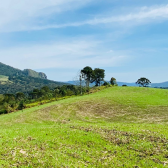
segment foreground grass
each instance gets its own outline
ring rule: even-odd
[[[115,87],[103,90],[97,93],[80,97],[76,97],[52,103],[6,115],[0,116],[0,167],[166,167],[168,163],[168,133],[167,129],[168,113],[168,91],[166,90],[143,88],[130,88]]]

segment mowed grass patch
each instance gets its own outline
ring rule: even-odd
[[[154,129],[145,125],[141,126],[135,124],[131,125],[125,124],[127,125],[104,123],[91,124],[79,123],[74,124],[68,123],[51,123],[46,124],[31,125],[17,125],[10,129],[1,129],[0,148],[0,163],[2,167],[68,167],[137,167],[135,166],[144,167],[164,167],[167,163],[168,152],[167,151],[167,133],[152,131]],[[163,128],[161,127],[153,126],[159,130]]]
[[[143,88],[119,87],[112,87],[90,95],[81,96],[59,101],[10,114],[0,116],[0,167],[164,167],[168,165],[168,150],[167,111],[168,101],[167,90]]]

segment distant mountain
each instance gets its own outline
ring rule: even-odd
[[[47,86],[52,89],[53,88],[54,88],[57,86],[61,86],[67,84],[65,83],[48,80],[46,74],[45,74],[41,72],[39,73],[30,69],[23,70],[23,71],[1,63],[0,64],[0,94],[11,93],[23,92],[26,93],[31,91],[34,89],[39,89],[44,86]]]
[[[9,76],[13,76],[17,74],[20,75],[24,74],[23,73],[21,70],[14,68],[10,66],[6,65],[2,63],[0,63],[0,75]]]
[[[0,75],[9,76],[21,76],[19,75],[28,76],[34,77],[36,78],[47,79],[47,77],[45,73],[39,72],[33,71],[35,70],[27,69],[23,70],[23,71],[12,67],[8,65],[6,65],[2,63],[0,63]]]
[[[117,82],[118,86],[126,85],[129,86],[139,86],[137,84],[133,83],[121,82]]]
[[[155,87],[162,88],[160,87],[164,88],[168,88],[168,80],[167,82],[157,83],[153,83],[149,86],[151,87]]]
[[[67,81],[66,83],[73,85],[80,85],[80,81],[76,80],[77,81]],[[81,86],[85,86],[86,85],[84,79],[81,84],[83,85]],[[94,83],[90,83],[90,87],[95,86],[95,84]]]
[[[79,85],[80,83],[80,81],[67,81],[66,83],[74,85]]]
[[[23,69],[23,73],[27,76],[35,77],[36,78],[47,79],[47,78],[46,74],[41,72],[37,72],[33,70],[29,69],[25,69],[24,71]]]
[[[153,87],[163,88],[167,88],[168,86],[168,82],[163,82],[161,83],[153,83],[149,84],[149,87],[155,88]],[[120,86],[124,85],[131,86],[140,86],[134,83],[118,82],[117,81],[119,87]]]
[[[139,86],[134,83],[121,82],[117,82],[118,86],[126,85],[129,86]],[[65,83],[68,83],[74,85],[78,84],[78,86],[80,82],[78,81],[68,81]],[[91,84],[90,85],[90,86],[94,86],[96,84],[93,83]],[[83,80],[82,85],[85,85],[85,83]],[[107,80],[107,82],[108,82],[108,81]],[[102,83],[103,85],[103,82]]]
[[[162,83],[152,83],[148,86],[153,88],[155,87],[160,88],[168,88],[168,82],[164,82]],[[120,82],[117,82],[118,86],[126,85],[129,86],[137,87],[140,86],[135,83]],[[65,82],[73,85],[79,84],[79,81],[67,81],[69,82]],[[90,86],[94,86],[94,84],[90,84]]]

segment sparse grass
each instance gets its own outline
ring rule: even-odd
[[[144,88],[124,87],[112,87],[93,94],[79,97],[75,97],[35,107],[14,113],[0,116],[0,167],[108,167],[157,167],[168,167],[168,128],[167,124],[168,120],[168,90]]]

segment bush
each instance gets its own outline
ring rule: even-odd
[[[5,109],[1,110],[0,109],[0,114],[6,114],[7,113]]]
[[[107,82],[105,80],[103,86],[108,86],[110,84]]]
[[[21,110],[27,107],[26,106],[26,105],[24,101],[21,101],[19,104],[19,105],[18,109]]]
[[[4,105],[5,111],[8,113],[12,112],[12,108],[10,104],[5,102]]]

